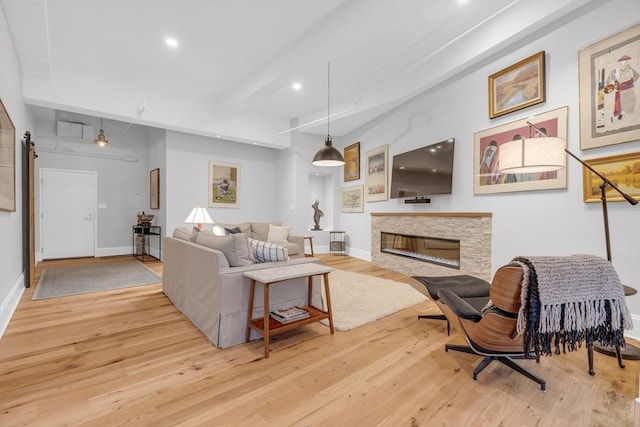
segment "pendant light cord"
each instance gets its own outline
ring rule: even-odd
[[[327,121],[327,125],[328,131],[327,135],[329,138],[330,134],[330,61],[328,64],[328,75],[327,79],[328,83],[328,106],[327,111],[328,109]]]

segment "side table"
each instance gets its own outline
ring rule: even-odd
[[[251,279],[246,332],[246,343],[250,340],[251,328],[263,335],[265,350],[265,358],[269,358],[269,346],[270,336],[293,329],[300,326],[328,318],[331,335],[334,331],[328,275],[334,269],[320,264],[308,263],[245,272],[244,276]],[[302,308],[309,312],[309,317],[287,323],[281,323],[270,316],[269,298],[270,286],[280,283],[284,287],[289,279],[308,277],[308,305]],[[313,276],[323,276],[327,310],[312,305]],[[252,319],[256,282],[262,283],[264,292],[264,315],[260,318]]]
[[[330,252],[332,255],[336,252],[340,252],[341,255],[344,255],[346,250],[345,231],[339,231],[333,230],[329,231],[330,235]]]
[[[153,237],[157,238],[158,242],[158,253],[160,257],[162,240],[161,235],[161,227],[151,225],[149,226],[136,225],[132,226],[133,244],[133,253],[134,257],[142,262],[146,262],[146,257],[150,257],[159,261],[159,257],[157,258],[149,253],[150,242],[150,238]]]
[[[314,257],[313,240],[313,236],[303,236],[303,243],[306,239],[307,240],[309,241],[310,249],[310,254],[304,253],[304,256],[307,257]]]

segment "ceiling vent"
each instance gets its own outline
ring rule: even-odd
[[[72,138],[89,140],[93,140],[95,136],[93,126],[77,122],[57,121],[57,136],[63,138]]]

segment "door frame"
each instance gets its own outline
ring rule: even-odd
[[[42,192],[43,175],[45,171],[52,171],[70,173],[75,173],[73,174],[81,173],[95,176],[94,177],[94,190],[93,188],[94,198],[93,202],[94,208],[94,213],[93,232],[94,238],[93,253],[93,257],[95,257],[97,246],[97,228],[98,224],[97,193],[97,172],[93,171],[74,170],[44,167],[39,169],[38,185],[39,187],[39,202],[37,219],[39,236],[38,246],[39,262],[45,258],[42,250],[43,246],[43,220],[42,222],[43,214],[43,190]]]

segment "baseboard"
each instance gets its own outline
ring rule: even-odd
[[[361,259],[366,261],[371,262],[371,252],[355,248],[347,248],[347,251],[348,255]]]
[[[628,337],[635,340],[640,341],[640,316],[633,314],[632,315],[633,329],[625,332],[625,337]]]
[[[0,338],[2,337],[16,309],[25,290],[24,281],[24,274],[21,274],[18,279],[14,284],[7,297],[2,303],[0,307]]]
[[[106,257],[110,256],[131,255],[132,253],[132,246],[126,246],[124,247],[114,247],[100,248],[96,248],[95,253],[95,257]]]

